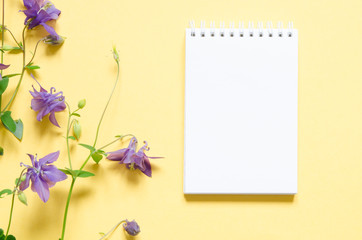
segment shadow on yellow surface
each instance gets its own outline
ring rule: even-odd
[[[196,195],[185,194],[184,196],[186,200],[186,201],[203,202],[207,201],[222,202],[288,202],[292,203],[294,199],[294,195],[223,195],[215,194],[217,195],[209,194],[194,194]]]

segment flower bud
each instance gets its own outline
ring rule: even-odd
[[[81,126],[78,120],[75,120],[73,127],[73,129],[74,137],[78,140],[79,140],[81,133]]]
[[[119,55],[115,46],[113,46],[113,51],[112,49],[113,56],[116,62],[118,63],[119,61]]]
[[[134,220],[130,222],[127,220],[125,220],[126,222],[123,226],[125,230],[128,234],[132,236],[136,236],[140,231],[140,227],[139,226],[136,222],[135,220]]]
[[[19,201],[26,205],[27,205],[27,199],[25,193],[23,191],[19,191],[18,193],[18,197]]]
[[[50,35],[49,35],[47,36],[43,39],[43,41],[45,44],[54,45],[52,46],[61,45],[64,41],[65,39],[66,38],[59,35],[58,36]]]
[[[86,101],[87,100],[83,99],[79,101],[78,104],[78,108],[80,109],[84,108],[85,104],[86,106]]]

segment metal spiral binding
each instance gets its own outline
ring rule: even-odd
[[[199,31],[196,31],[196,25],[194,20],[190,21],[191,36],[195,37],[197,33],[202,37],[207,37],[206,33],[210,34],[209,37],[217,37],[215,36],[224,37],[228,36],[231,37],[243,37],[247,36],[252,37],[275,37],[273,36],[282,37],[286,36],[291,38],[293,35],[293,22],[289,22],[286,29],[283,28],[283,23],[280,21],[277,22],[277,27],[273,29],[273,25],[271,21],[266,22],[266,27],[265,29],[262,22],[258,22],[256,29],[254,26],[254,22],[249,20],[248,24],[248,28],[244,28],[244,22],[240,21],[238,27],[235,27],[234,22],[230,22],[228,27],[225,27],[225,22],[221,21],[219,25],[218,31],[214,30],[216,29],[215,21],[211,21],[209,31],[206,32],[205,21],[201,21]]]

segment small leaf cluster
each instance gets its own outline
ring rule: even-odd
[[[0,240],[5,240],[5,236],[6,238],[6,240],[16,240],[16,239],[13,235],[9,235],[6,237],[4,233],[3,229],[0,228]]]

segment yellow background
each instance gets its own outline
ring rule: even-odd
[[[295,1],[243,0],[182,0],[127,1],[123,0],[83,1],[63,1],[55,0],[53,4],[63,12],[54,25],[58,33],[68,38],[62,47],[54,48],[41,45],[34,62],[42,67],[36,71],[37,78],[46,90],[53,86],[62,91],[73,109],[81,98],[87,98],[87,107],[81,111],[83,132],[81,143],[92,143],[97,123],[115,78],[116,70],[111,51],[112,43],[119,48],[121,71],[120,81],[103,123],[98,146],[106,144],[117,134],[134,133],[140,141],[147,140],[151,146],[150,156],[164,156],[164,159],[151,160],[154,176],[150,179],[138,172],[130,172],[115,163],[104,159],[98,166],[91,163],[86,169],[96,173],[96,177],[77,180],[70,208],[66,240],[99,239],[98,232],[106,232],[122,218],[136,219],[141,226],[141,233],[137,239],[183,240],[212,239],[284,240],[297,239],[319,240],[362,239],[362,73],[361,69],[362,51],[362,2],[358,0],[334,1],[299,0]],[[183,176],[183,144],[185,29],[192,18],[199,24],[199,20],[250,21],[294,21],[294,25],[299,31],[299,126],[298,131],[299,187],[297,196],[184,196],[182,188]],[[35,120],[36,115],[30,108],[30,88],[34,82],[27,73],[18,97],[12,107],[15,118],[22,118],[25,125],[24,138],[21,143],[1,127],[0,134],[0,145],[5,148],[5,155],[0,158],[0,188],[10,188],[21,170],[19,162],[30,163],[26,153],[38,153],[40,157],[57,150],[61,151],[60,159],[55,163],[59,167],[67,166],[64,135],[67,115],[65,111],[56,115],[62,128],[53,127],[47,119],[40,123]],[[67,190],[70,184],[69,179],[52,187],[49,201],[45,205],[29,188],[27,192],[29,207],[17,202],[11,232],[20,240],[54,240],[59,238]],[[6,1],[6,25],[19,37],[25,16],[17,10],[23,9],[21,1]],[[10,197],[0,200],[0,227],[6,229],[10,202]],[[45,31],[41,28],[27,32],[28,50],[32,50],[37,39],[46,35]],[[13,64],[6,73],[20,71],[21,55],[7,54],[4,61]],[[79,167],[89,151],[73,145],[73,164]],[[220,171],[228,171],[227,160],[220,159]],[[118,231],[112,239],[127,239],[123,231]],[[127,145],[118,143],[106,149],[110,151]],[[200,151],[211,151],[216,144]],[[11,38],[7,35],[6,41],[11,44]],[[9,88],[14,89],[16,78]],[[9,90],[4,99],[9,98]]]

